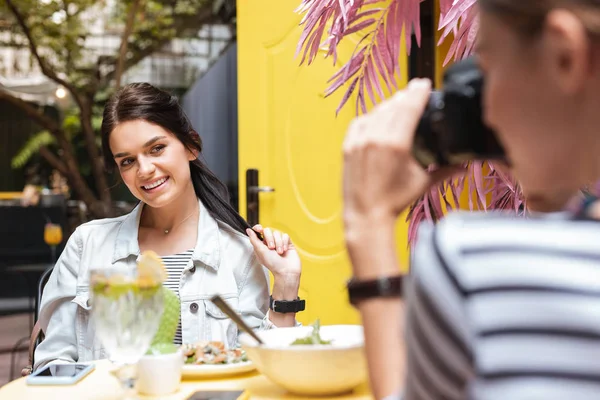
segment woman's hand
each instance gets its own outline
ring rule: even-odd
[[[288,234],[269,228],[264,228],[260,225],[256,225],[251,229],[247,229],[247,233],[254,248],[255,252],[261,264],[271,271],[275,277],[282,276],[295,275],[299,276],[301,272],[301,262],[297,252]],[[257,232],[263,235],[265,241],[261,241],[256,234]]]
[[[373,217],[394,220],[435,182],[449,175],[449,171],[444,170],[434,173],[427,173],[412,156],[413,140],[416,128],[430,97],[431,85],[429,80],[417,79],[410,82],[407,89],[398,92],[392,97],[379,105],[369,113],[354,120],[351,124],[344,143],[344,186],[345,220],[350,223],[356,218]]]
[[[410,82],[407,89],[400,91],[367,114],[355,119],[350,126],[344,144],[344,162],[343,185],[345,234],[347,246],[356,277],[371,278],[382,275],[397,274],[399,270],[396,262],[390,261],[394,259],[394,227],[397,217],[428,189],[434,183],[451,175],[457,169],[437,171],[429,174],[412,156],[413,140],[416,128],[430,97],[431,85],[429,80],[419,79]]]
[[[256,225],[251,229],[247,229],[247,233],[260,263],[272,272],[274,278],[272,296],[274,300],[297,300],[300,282],[301,268],[301,262],[298,254],[293,244],[290,239],[289,235],[270,228],[264,228],[260,225]],[[294,326],[296,322],[294,313],[283,314],[271,311],[270,310],[269,317],[272,323],[278,327],[289,327]],[[264,242],[259,239],[256,232],[263,234]]]

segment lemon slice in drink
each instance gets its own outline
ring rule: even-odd
[[[167,271],[161,258],[154,251],[144,251],[139,259],[137,263],[138,271],[138,283],[142,286],[152,286],[159,285],[167,279]]]

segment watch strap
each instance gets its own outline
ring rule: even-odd
[[[350,303],[355,307],[361,301],[366,299],[378,297],[403,297],[403,275],[399,275],[397,276],[385,277],[369,280],[363,280],[351,279],[347,285]]]
[[[269,307],[272,311],[280,313],[295,313],[300,312],[305,310],[305,300],[298,298],[295,300],[274,300],[272,296],[270,296],[270,302]]]

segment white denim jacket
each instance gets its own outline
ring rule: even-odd
[[[98,339],[90,317],[89,286],[89,268],[103,266],[133,266],[139,256],[138,229],[142,205],[138,205],[131,213],[121,217],[91,221],[78,227],[68,241],[43,291],[39,319],[46,337],[35,350],[35,369],[52,362],[84,362],[103,358],[107,356]],[[209,300],[212,295],[219,294],[235,309],[240,313],[247,324],[256,329],[269,329],[274,327],[268,318],[269,292],[269,275],[267,270],[258,262],[248,238],[210,216],[200,201],[200,209],[197,242],[191,259],[184,270],[180,283],[182,337],[183,343],[194,343],[201,340],[227,341],[230,346],[236,345],[238,332],[236,325]]]

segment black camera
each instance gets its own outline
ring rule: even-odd
[[[482,116],[482,98],[483,76],[474,58],[470,57],[449,67],[444,76],[444,86],[442,91],[432,91],[430,99],[426,109],[422,116],[416,131],[413,153],[417,161],[425,167],[433,164],[437,166],[459,165],[467,161],[497,159],[505,160],[505,153],[498,141],[494,132],[484,124]]]

